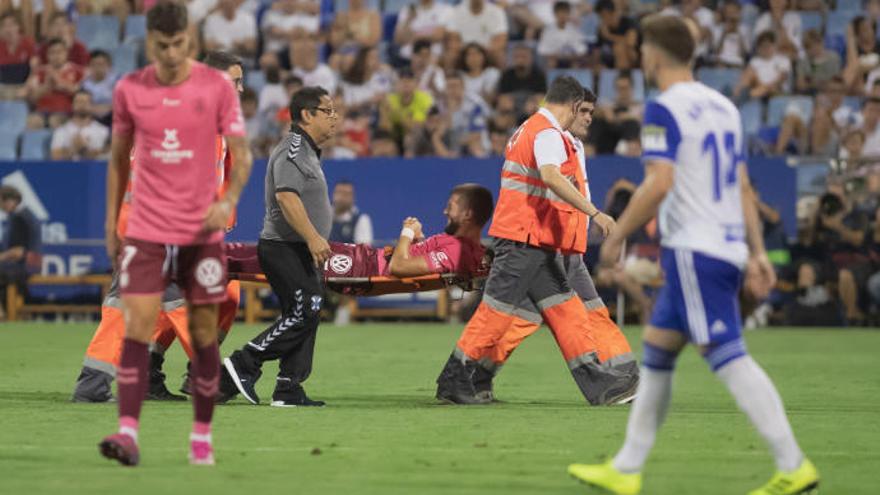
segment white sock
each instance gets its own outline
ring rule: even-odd
[[[760,366],[749,356],[744,356],[729,363],[716,371],[716,375],[723,381],[741,409],[745,412],[758,431],[768,444],[774,456],[777,468],[785,473],[796,470],[802,463],[804,456],[795,438],[787,418],[782,401],[773,383]]]
[[[625,443],[613,460],[614,467],[623,473],[635,473],[640,472],[655,441],[657,431],[665,419],[671,396],[673,372],[658,370],[642,367],[635,401],[629,417]]]

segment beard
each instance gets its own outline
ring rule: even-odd
[[[88,111],[74,111],[72,115],[76,118],[86,118],[91,116],[91,113]]]
[[[448,235],[454,235],[459,230],[460,224],[457,222],[453,220],[449,220],[444,230],[444,232]]]

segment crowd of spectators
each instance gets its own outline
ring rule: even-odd
[[[289,126],[288,100],[302,86],[321,85],[334,96],[340,115],[338,134],[326,154],[337,159],[368,157],[481,157],[502,154],[508,137],[540,104],[549,79],[566,72],[595,89],[600,97],[586,152],[635,156],[641,153],[639,134],[644,102],[652,93],[640,71],[639,19],[654,12],[692,18],[698,27],[697,77],[733,98],[741,109],[750,154],[820,156],[834,164],[838,179],[823,197],[804,207],[798,241],[779,243],[788,258],[780,267],[798,297],[769,302],[778,315],[793,304],[822,301],[821,292],[841,308],[841,319],[859,323],[880,302],[878,193],[880,188],[876,164],[880,155],[880,0],[493,0],[185,0],[190,16],[194,56],[214,48],[232,52],[244,60],[246,87],[241,101],[255,155],[265,157]],[[0,0],[0,101],[0,105],[27,105],[15,127],[45,134],[46,157],[70,160],[99,158],[107,154],[113,84],[124,72],[148,62],[143,43],[143,9],[148,0]],[[640,277],[607,281],[627,284],[632,297],[647,304],[647,292],[636,292]],[[91,27],[97,17],[116,29],[111,37]],[[771,233],[774,215],[769,205],[763,212]],[[842,209],[828,210],[831,197],[839,198]],[[756,317],[766,317],[767,307],[760,307]]]
[[[331,156],[342,158],[373,156],[485,156],[501,151],[500,144],[538,104],[549,78],[567,71],[598,91],[600,99],[596,127],[587,152],[638,155],[640,108],[651,92],[639,70],[639,18],[655,12],[692,18],[699,28],[697,69],[701,78],[742,103],[752,153],[797,153],[839,158],[852,166],[880,153],[880,131],[869,115],[875,98],[880,98],[880,55],[876,24],[880,14],[880,0],[660,0],[652,2],[616,0],[185,0],[192,24],[194,54],[219,49],[237,54],[245,63],[249,90],[245,94],[250,134],[257,154],[265,156],[287,126],[286,97],[303,85],[321,85],[337,96],[343,119]],[[143,0],[0,0],[0,99],[26,101],[29,111],[26,129],[57,129],[73,114],[74,96],[82,89],[91,95],[92,126],[109,124],[109,95],[122,70],[145,64],[143,42]],[[115,22],[115,36],[96,35],[83,23],[97,15]],[[134,50],[117,50],[121,44],[133,45]]]

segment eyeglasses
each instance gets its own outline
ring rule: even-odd
[[[330,117],[336,116],[338,114],[336,109],[334,108],[328,108],[316,107],[314,110],[323,112],[324,113]]]

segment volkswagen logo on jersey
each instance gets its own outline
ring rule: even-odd
[[[206,258],[200,261],[195,270],[196,281],[205,288],[212,288],[218,285],[222,281],[223,275],[223,268],[219,260],[216,258],[210,257],[212,258]]]
[[[346,274],[350,272],[353,265],[353,261],[351,257],[347,255],[337,254],[332,256],[328,262],[330,268],[334,273],[342,275]]]

